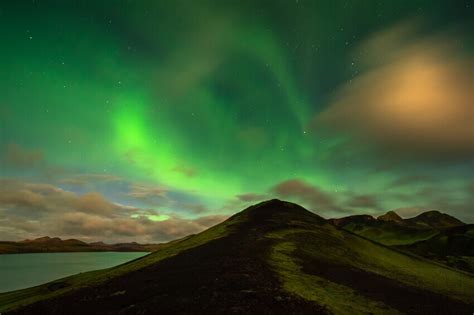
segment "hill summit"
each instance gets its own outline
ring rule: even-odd
[[[377,220],[385,221],[400,222],[398,223],[403,222],[403,220],[396,212],[392,211],[388,211],[387,213],[378,217],[377,216]]]

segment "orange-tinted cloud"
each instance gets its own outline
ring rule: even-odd
[[[357,51],[365,53],[370,70],[340,88],[334,100],[327,109],[316,116],[312,124],[317,128],[325,128],[338,132],[346,132],[362,142],[374,144],[378,147],[398,155],[439,159],[464,159],[474,157],[474,58],[463,51],[462,40],[454,35],[417,36],[415,26],[410,24],[393,28],[373,36]]]

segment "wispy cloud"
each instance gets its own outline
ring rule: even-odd
[[[244,202],[252,202],[261,201],[267,198],[267,196],[263,194],[251,193],[244,193],[246,194],[242,194],[236,195],[236,198]]]
[[[64,178],[58,181],[59,183],[64,184],[80,186],[89,186],[89,185],[101,182],[110,182],[121,181],[122,179],[121,177],[108,174],[98,174],[93,173],[89,174],[80,174]]]

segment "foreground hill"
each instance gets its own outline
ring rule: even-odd
[[[46,236],[31,240],[26,240],[18,242],[0,242],[0,254],[27,253],[36,253],[69,252],[89,252],[106,251],[129,252],[148,252],[153,251],[159,248],[161,244],[139,244],[134,242],[130,243],[106,244],[102,242],[88,243],[75,239],[69,239],[65,240],[55,237],[53,238]]]
[[[199,234],[167,244],[152,254],[114,268],[72,276],[33,288],[0,294],[0,311],[9,314],[116,314],[221,313],[259,314],[280,313],[321,314],[400,314],[471,314],[474,307],[474,279],[472,275],[454,270],[439,264],[380,245],[339,228],[318,216],[297,205],[277,200],[271,200],[248,208],[225,221]]]
[[[369,215],[355,215],[337,219],[330,220],[334,225],[385,245],[408,245],[420,241],[429,239],[446,229],[465,225],[466,224],[453,217],[438,211],[429,211],[412,218],[404,219],[399,216],[394,211],[390,211],[385,214],[376,218]]]

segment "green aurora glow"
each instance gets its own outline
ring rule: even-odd
[[[348,90],[347,86],[378,65],[368,65],[359,51],[370,38],[401,23],[416,20],[426,28],[416,34],[419,38],[457,27],[468,55],[472,56],[472,42],[461,34],[472,25],[472,8],[462,1],[401,1],[391,2],[301,1],[149,1],[77,1],[67,4],[60,1],[12,2],[0,4],[2,49],[0,62],[1,116],[1,145],[5,153],[13,147],[41,152],[42,160],[32,168],[3,160],[2,177],[53,184],[78,194],[97,190],[108,199],[124,205],[153,209],[157,214],[147,214],[150,220],[162,221],[177,213],[186,218],[196,218],[205,214],[229,214],[246,204],[265,198],[285,196],[274,187],[280,183],[295,179],[339,199],[338,209],[319,209],[327,216],[363,212],[376,213],[395,208],[439,206],[469,221],[473,216],[462,207],[471,197],[463,189],[472,182],[472,158],[437,160],[415,157],[401,158],[365,139],[353,142],[358,133],[342,128],[347,124],[315,127],[315,120]],[[137,183],[166,190],[173,201],[163,204],[125,197]],[[121,178],[123,183],[110,182],[85,187],[67,186],[65,179],[82,174],[104,174]],[[451,203],[411,194],[424,188],[444,190]],[[355,196],[376,196],[377,205],[342,209]],[[412,175],[433,177],[432,181],[387,188],[395,181]],[[311,206],[311,189],[299,188],[298,192],[290,191],[286,196]],[[183,209],[182,204],[202,205],[205,210],[199,212]],[[243,194],[253,195],[246,200],[235,197]]]

